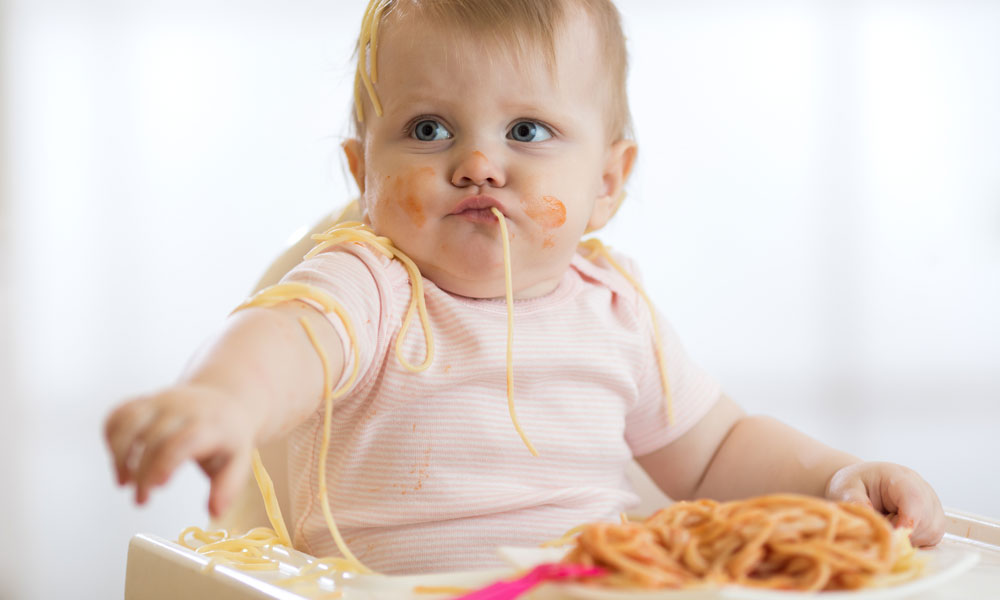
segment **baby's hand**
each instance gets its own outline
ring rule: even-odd
[[[895,526],[912,528],[911,541],[915,546],[933,546],[943,538],[945,519],[941,503],[931,486],[913,470],[893,463],[877,462],[862,462],[841,468],[831,477],[826,490],[826,497],[833,500],[865,503],[883,513],[888,514]]]
[[[120,406],[111,413],[105,424],[105,437],[112,453],[119,485],[134,484],[136,489],[136,503],[144,504],[152,488],[164,484],[176,468],[188,459],[196,460],[211,482],[209,509],[213,516],[220,515],[241,489],[250,464],[256,428],[246,405],[222,390],[204,385],[184,384],[171,387],[156,393],[135,398]]]

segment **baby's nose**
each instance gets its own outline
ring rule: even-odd
[[[453,173],[451,180],[454,186],[463,187],[473,185],[480,186],[489,185],[493,187],[502,187],[505,183],[505,177],[502,170],[498,164],[488,158],[486,154],[478,150],[474,150],[461,157]]]

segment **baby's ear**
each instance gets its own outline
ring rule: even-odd
[[[347,160],[349,169],[358,187],[360,193],[363,197],[365,189],[365,174],[364,151],[362,142],[359,139],[351,138],[343,142],[342,147]]]
[[[609,149],[602,174],[602,183],[601,194],[597,199],[587,228],[588,232],[600,229],[614,216],[624,198],[624,186],[632,170],[637,154],[637,145],[634,141],[623,139],[612,144]]]

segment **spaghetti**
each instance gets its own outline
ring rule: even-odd
[[[204,571],[211,571],[220,560],[233,564],[244,570],[276,570],[278,566],[277,562],[264,556],[263,548],[280,542],[273,530],[266,528],[255,528],[238,537],[232,537],[224,530],[207,531],[195,526],[184,529],[178,538],[178,544],[210,558],[209,562],[204,566]]]
[[[319,483],[321,504],[327,525],[338,549],[344,557],[340,565],[343,569],[363,573],[373,573],[353,555],[345,543],[333,518],[326,489],[326,471],[325,464],[330,441],[329,434],[333,400],[345,394],[357,378],[360,359],[353,324],[339,303],[315,287],[294,283],[286,283],[268,287],[233,311],[256,306],[269,307],[294,299],[309,299],[320,305],[326,313],[334,313],[340,318],[350,341],[353,355],[351,371],[347,381],[336,391],[332,390],[329,362],[307,321],[303,317],[299,321],[320,359],[323,371],[324,432],[319,461]],[[186,529],[179,538],[179,544],[214,558],[223,558],[243,569],[276,569],[277,562],[262,556],[261,547],[279,544],[292,546],[272,483],[261,460],[258,451],[254,450],[252,460],[253,472],[264,501],[267,515],[273,529],[258,528],[238,537],[230,537],[226,531],[206,532],[196,527]],[[203,544],[195,546],[185,541],[189,533]],[[215,564],[211,562],[205,567],[209,569]]]
[[[710,500],[680,502],[659,511],[643,522],[594,523],[584,526],[563,562],[606,568],[610,574],[587,581],[595,585],[619,588],[681,588],[733,584],[761,588],[811,591],[852,589],[893,584],[919,575],[922,565],[908,539],[909,529],[894,529],[887,519],[869,506],[790,494],[777,494],[721,503]]]
[[[329,507],[329,498],[326,492],[326,458],[330,444],[329,434],[333,400],[344,395],[357,378],[360,359],[353,324],[341,305],[317,288],[300,284],[280,284],[263,290],[236,310],[253,306],[272,306],[292,298],[307,298],[317,301],[328,313],[333,312],[341,319],[350,341],[353,355],[351,371],[347,381],[337,390],[333,392],[328,359],[307,321],[303,317],[299,321],[320,359],[324,376],[323,388],[324,418],[324,428],[319,460],[319,483],[321,507],[328,527],[338,549],[358,572],[367,573],[373,572],[363,565],[348,549],[336,525]],[[267,506],[277,506],[277,500],[272,489],[266,490],[258,476],[257,480]],[[275,531],[282,531],[286,527],[280,517],[280,510],[273,511],[269,509],[268,514]],[[254,460],[254,471],[267,474],[257,454]]]
[[[420,372],[426,370],[432,363],[434,355],[434,343],[430,328],[423,289],[423,279],[418,267],[409,257],[395,246],[389,238],[376,235],[371,228],[359,222],[347,222],[337,224],[322,234],[313,235],[312,238],[319,243],[305,255],[305,259],[311,258],[332,246],[350,242],[365,243],[389,258],[395,258],[403,264],[409,276],[411,284],[411,296],[409,305],[396,340],[395,353],[398,360],[403,367],[412,372]],[[412,365],[402,355],[402,344],[406,337],[413,317],[418,312],[425,339],[425,361],[419,365]]]
[[[364,114],[361,99],[361,88],[365,89],[373,105],[376,115],[382,116],[382,106],[373,85],[377,80],[377,61],[376,61],[379,24],[390,3],[385,0],[370,0],[362,19],[362,25],[356,48],[358,59],[355,77],[354,94],[357,122],[364,122]]]
[[[538,453],[524,432],[519,423],[515,412],[513,394],[513,292],[509,243],[506,222],[503,214],[494,206],[491,210],[499,222],[503,249],[507,314],[506,376],[506,381],[508,408],[512,422],[517,432],[528,449],[535,457]]]

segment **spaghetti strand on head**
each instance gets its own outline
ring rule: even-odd
[[[380,21],[389,4],[388,0],[371,0],[368,5],[363,16],[361,29],[357,43],[358,62],[356,70],[354,91],[357,122],[364,123],[364,112],[360,92],[361,86],[365,89],[377,115],[382,116],[382,106],[373,85],[377,80],[377,36]]]

